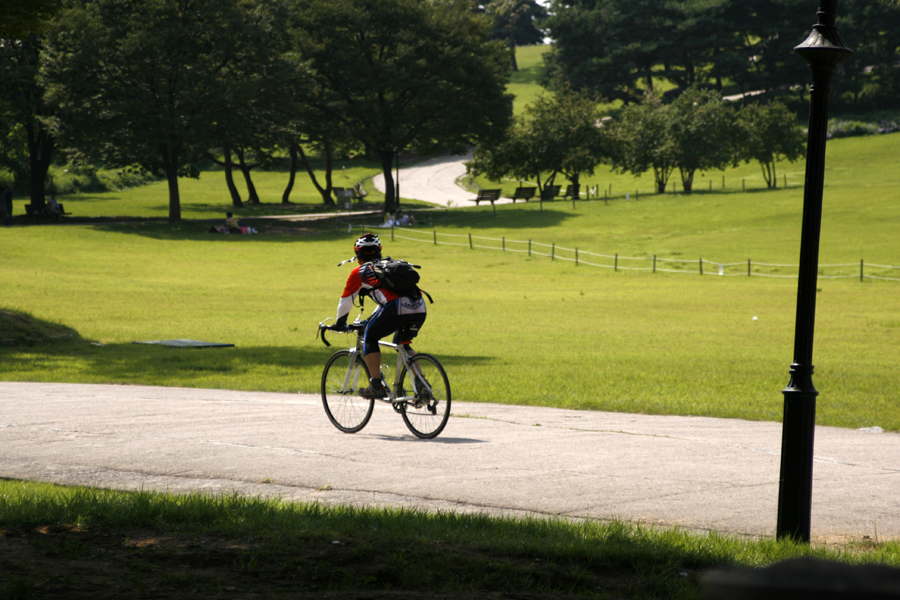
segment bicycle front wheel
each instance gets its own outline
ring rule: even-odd
[[[364,428],[372,415],[375,400],[362,398],[359,394],[360,387],[368,384],[369,378],[367,366],[362,358],[358,353],[343,350],[335,353],[327,362],[322,376],[321,391],[324,408],[329,419],[336,428],[345,433],[356,433]]]
[[[398,379],[398,396],[412,395],[415,389],[415,401],[408,401],[402,405],[401,415],[409,430],[418,437],[428,439],[436,437],[444,428],[450,415],[451,401],[451,393],[449,381],[443,368],[434,356],[422,353],[418,353],[409,360],[412,374],[404,367]]]

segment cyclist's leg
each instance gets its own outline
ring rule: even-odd
[[[413,339],[417,336],[419,331],[424,323],[427,315],[426,313],[413,314],[403,315],[398,318],[402,322],[394,335],[393,343],[403,346],[404,349],[410,358],[416,355],[415,350],[410,345]]]
[[[397,328],[397,309],[395,301],[378,308],[369,320],[363,336],[363,348],[364,358],[371,378],[380,378],[380,370],[382,359],[378,343],[381,339],[394,332]]]

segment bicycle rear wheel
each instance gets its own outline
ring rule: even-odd
[[[359,394],[359,388],[368,384],[369,377],[367,366],[360,355],[343,349],[332,355],[326,364],[322,377],[321,388],[322,400],[326,414],[334,426],[344,433],[356,433],[364,428],[372,415],[375,400],[362,398]]]
[[[411,373],[404,367],[398,380],[398,397],[411,395],[415,389],[416,401],[405,402],[402,406],[401,414],[405,423],[411,432],[418,437],[428,439],[436,437],[444,428],[449,418],[451,405],[451,392],[448,378],[441,364],[431,355],[420,353],[410,358]]]

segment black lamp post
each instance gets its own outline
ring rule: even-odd
[[[819,0],[818,21],[807,39],[794,50],[808,62],[814,80],[810,89],[811,105],[808,139],[795,335],[794,360],[790,369],[791,379],[784,393],[784,410],[777,529],[777,538],[789,537],[808,543],[810,538],[810,526],[815,409],[817,392],[812,383],[813,366],[812,361],[819,245],[829,102],[831,80],[838,64],[853,53],[843,43],[835,26],[837,0]]]

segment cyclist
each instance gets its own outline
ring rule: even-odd
[[[393,343],[404,345],[410,356],[416,354],[409,345],[418,333],[426,318],[426,306],[421,293],[416,290],[403,295],[382,288],[370,263],[381,259],[382,247],[378,236],[366,232],[355,242],[354,251],[358,265],[349,276],[337,309],[337,319],[334,328],[338,330],[346,330],[348,317],[357,295],[369,295],[379,306],[367,321],[363,336],[363,351],[366,364],[371,375],[369,385],[360,391],[360,395],[367,399],[384,399],[388,393],[380,373],[381,355],[378,341],[394,332]]]

